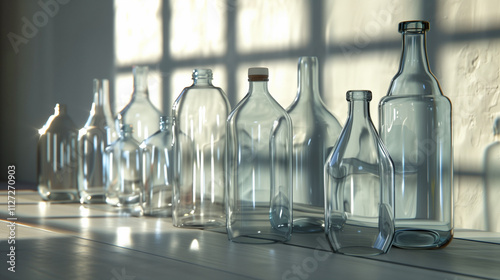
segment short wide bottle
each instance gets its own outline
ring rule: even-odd
[[[249,92],[230,114],[227,123],[228,130],[227,181],[226,191],[227,203],[227,230],[228,238],[232,241],[244,243],[258,243],[283,242],[291,239],[292,227],[292,132],[291,119],[287,113],[272,97],[268,91],[268,68],[250,68],[248,72],[249,76]]]
[[[348,91],[346,97],[349,102],[349,116],[338,141],[325,166],[325,231],[333,251],[344,254],[353,255],[375,255],[385,253],[389,250],[393,242],[395,228],[394,221],[394,168],[390,157],[378,135],[369,115],[369,102],[371,98],[371,91]]]
[[[77,183],[78,160],[77,155],[78,130],[69,116],[65,104],[56,104],[53,114],[39,131],[40,137],[38,141],[37,152],[37,171],[38,191],[40,195],[44,200],[55,201],[77,201],[79,197]]]

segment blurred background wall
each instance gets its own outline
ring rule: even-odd
[[[381,0],[377,1],[305,0],[242,1],[224,0],[114,0],[32,0],[0,1],[0,57],[0,169],[15,163],[18,184],[36,187],[36,153],[37,131],[52,113],[56,103],[67,103],[70,116],[78,127],[82,127],[88,116],[92,99],[92,78],[110,78],[113,111],[118,112],[129,100],[132,89],[131,66],[148,65],[151,70],[149,80],[150,96],[155,105],[166,114],[170,114],[171,105],[183,88],[191,84],[192,68],[208,67],[214,70],[214,84],[224,88],[233,106],[247,93],[246,69],[251,66],[264,66],[270,68],[270,92],[286,109],[296,94],[298,56],[316,55],[320,62],[320,84],[323,100],[343,125],[347,116],[346,91],[350,89],[371,89],[374,95],[371,112],[374,123],[378,123],[378,102],[386,93],[391,80],[398,68],[401,49],[401,35],[396,31],[399,21],[418,19],[430,21],[431,29],[428,34],[428,51],[431,68],[453,105],[455,228],[500,231],[500,223],[495,215],[500,212],[494,197],[488,198],[482,178],[482,165],[484,150],[493,140],[492,128],[494,120],[500,112],[499,95],[500,31],[500,2],[493,0]],[[7,171],[0,173],[0,181],[5,182]]]

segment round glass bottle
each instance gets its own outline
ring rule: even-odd
[[[107,189],[106,196],[106,200],[107,204],[114,206],[132,213],[138,213],[142,214],[142,206],[144,194],[144,190],[142,172],[142,156],[139,144],[132,136],[133,130],[131,125],[123,124],[120,131],[120,137],[112,144],[106,148],[105,157],[105,162],[107,174],[106,179],[106,185]]]
[[[324,165],[340,134],[342,128],[339,122],[327,109],[320,96],[319,87],[318,61],[316,57],[300,57],[298,64],[298,86],[296,98],[287,110],[293,125],[293,232],[319,232],[324,231]]]
[[[351,255],[375,255],[388,252],[392,244],[394,235],[394,168],[390,157],[378,135],[369,115],[369,105],[372,95],[370,91],[347,91],[346,98],[349,103],[349,116],[334,149],[325,165],[325,231],[329,242],[334,252]]]
[[[484,164],[483,162],[484,173],[485,195],[486,199],[485,203],[486,205],[485,209],[486,213],[485,222],[486,220],[486,230],[492,232],[500,232],[500,222],[497,213],[500,213],[500,206],[497,201],[500,196],[500,144],[500,117],[497,117],[494,123],[493,129],[494,137],[494,142],[489,145],[485,150],[484,155]]]
[[[392,80],[387,96],[381,99],[379,106],[380,135],[393,160],[395,168],[395,176],[396,232],[394,245],[402,248],[415,249],[436,248],[445,247],[453,238],[453,178],[451,101],[442,94],[439,83],[430,70],[426,48],[426,33],[429,29],[429,23],[425,21],[409,21],[399,23],[399,31],[402,35],[403,47],[399,70]]]
[[[161,216],[171,216],[172,212],[173,165],[173,145],[172,120],[170,116],[162,116],[160,119],[160,130],[144,141],[141,145],[143,149],[143,157],[145,169],[145,186],[144,215]]]
[[[224,191],[225,179],[225,171],[224,160],[226,148],[226,128],[225,121],[230,111],[230,105],[226,96],[221,88],[212,85],[212,69],[195,69],[192,74],[193,84],[183,90],[173,105],[172,115],[175,120],[174,127],[175,144],[174,149],[174,166],[173,211],[172,215],[174,227],[221,227],[225,225]]]
[[[77,145],[78,141],[78,130],[69,116],[65,104],[56,104],[53,114],[39,131],[40,135],[37,146],[37,173],[38,191],[40,195],[44,200],[55,201],[78,201],[78,180],[77,176],[78,168]]]
[[[113,126],[113,123],[108,123],[105,113],[105,105],[109,104],[104,101],[109,99],[109,85],[108,80],[102,80],[94,79],[93,83],[94,89],[94,98],[89,117],[83,128],[79,132],[79,138],[78,142],[79,156],[78,154],[79,161],[78,184],[81,203],[104,203],[105,199],[106,187],[104,159],[105,149],[108,143],[108,139],[107,126]]]
[[[256,243],[285,242],[291,238],[292,228],[292,135],[292,124],[289,115],[272,97],[268,91],[268,68],[250,68],[248,72],[249,90],[247,94],[231,113],[227,120],[228,134],[227,175],[228,181],[226,190],[227,202],[227,228],[228,238],[232,241],[246,243]]]
[[[149,98],[148,85],[148,67],[142,66],[136,66],[133,68],[134,80],[134,90],[130,102],[118,114],[122,117],[117,119],[117,130],[119,130],[121,124],[131,124],[134,128],[133,136],[136,141],[141,142],[146,139],[158,130],[158,124],[161,113],[151,102]]]

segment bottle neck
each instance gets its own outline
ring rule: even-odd
[[[193,77],[193,86],[212,86],[212,79],[205,76],[203,77]]]
[[[266,81],[254,81],[250,80],[249,83],[249,93],[253,96],[265,96],[269,95],[268,90],[268,82]]]
[[[148,98],[148,85],[147,81],[148,77],[147,68],[145,67],[136,67],[134,70],[134,87],[133,98]]]
[[[301,100],[306,101],[303,103],[307,103],[313,105],[318,102],[321,102],[321,99],[319,91],[319,79],[318,62],[315,57],[301,57],[299,61],[298,68],[298,87],[297,92],[296,101]]]
[[[369,111],[369,101],[365,99],[357,99],[349,101],[349,111],[348,113],[350,122],[354,125],[357,124],[363,124],[368,123],[371,119]]]
[[[430,69],[427,56],[426,43],[426,31],[404,31],[402,37],[403,35],[403,49],[401,59],[399,73],[410,72],[419,72],[421,71],[430,72]]]

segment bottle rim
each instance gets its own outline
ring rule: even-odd
[[[430,30],[430,23],[426,21],[420,20],[417,20],[413,21],[404,21],[399,23],[398,27],[398,31],[401,33],[408,31],[413,32],[419,32],[426,31]]]
[[[372,99],[372,92],[369,90],[348,90],[346,94],[346,99],[347,101],[360,100],[364,100],[371,101]]]

